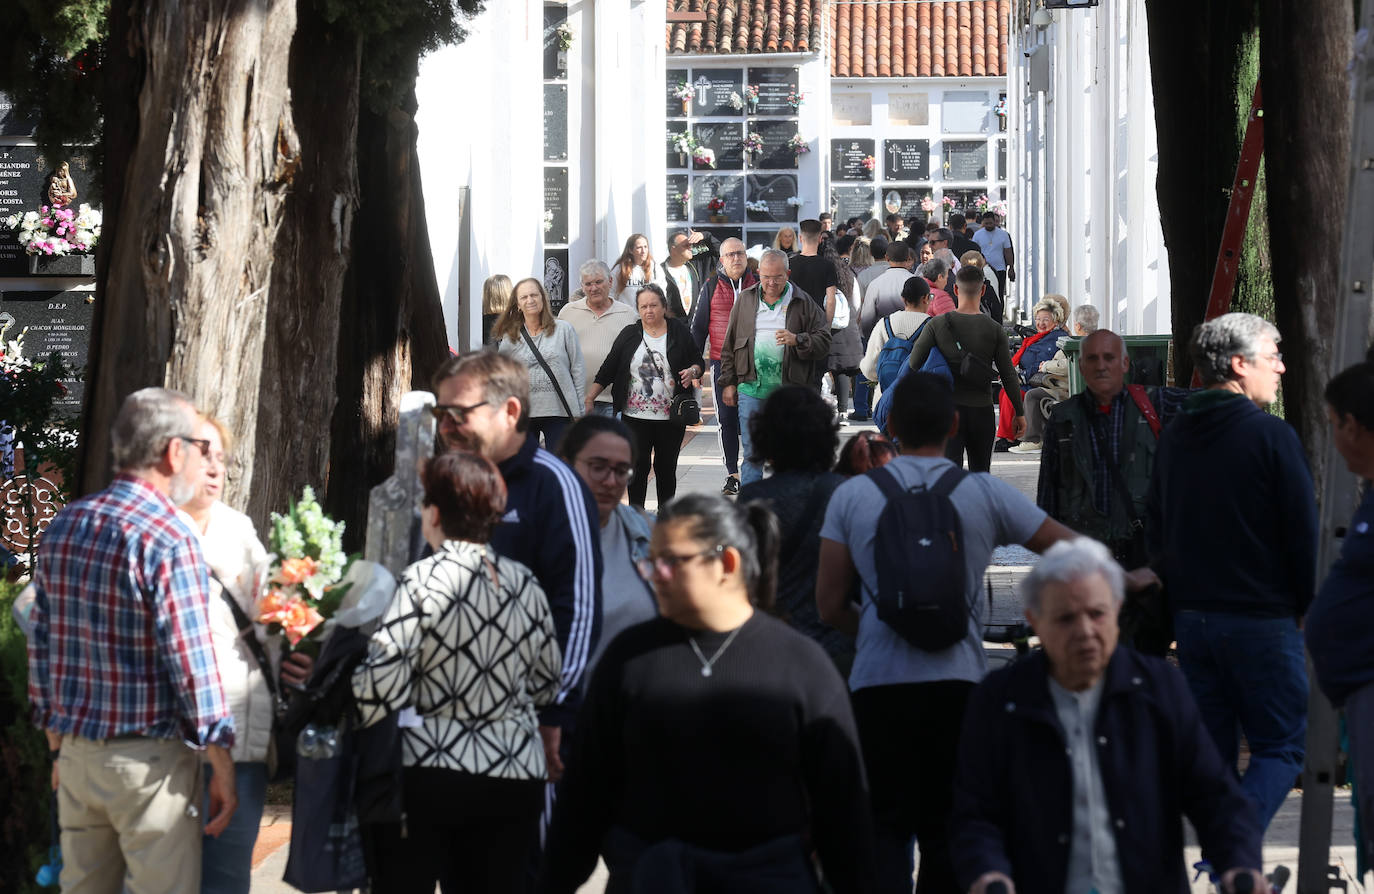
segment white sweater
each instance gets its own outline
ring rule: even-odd
[[[554,334],[530,333],[540,353],[554,374],[564,397],[569,404],[574,418],[582,415],[586,391],[584,361],[575,330],[567,321],[556,320]],[[515,358],[529,369],[530,393],[529,417],[568,417],[557,391],[521,335],[513,342],[508,338],[502,338],[497,345],[498,352]]]
[[[877,381],[877,363],[882,349],[887,340],[887,328],[881,318],[870,335],[866,354],[860,364],[860,369],[864,376],[871,381]],[[902,310],[891,314],[886,318],[891,320],[894,337],[899,338],[910,338],[929,317],[922,312]]]

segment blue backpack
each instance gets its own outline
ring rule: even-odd
[[[879,431],[884,433],[888,430],[886,424],[890,413],[892,398],[897,385],[911,370],[908,351],[908,362],[903,363],[896,378],[889,387],[884,387],[873,414],[873,420]],[[953,388],[953,374],[944,356],[938,347],[932,346],[926,360],[919,371],[937,375],[946,380]],[[921,330],[931,321],[927,319],[912,337],[913,343],[919,337]]]
[[[878,590],[872,594],[878,618],[918,649],[934,652],[949,648],[968,636],[971,609],[966,596],[967,574],[961,521],[949,496],[968,473],[960,467],[949,468],[929,487],[922,485],[906,490],[888,467],[879,467],[867,473],[887,498],[875,531],[874,553]]]
[[[894,333],[889,316],[882,319],[888,336],[879,353],[876,368],[878,382],[882,391],[886,391],[902,376],[902,366],[908,366],[911,352],[915,342],[928,320],[922,322],[921,326],[909,338],[897,338]]]

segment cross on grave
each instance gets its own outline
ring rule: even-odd
[[[411,391],[402,396],[400,407],[400,418],[397,430],[394,469],[391,477],[370,491],[364,555],[366,559],[384,565],[397,579],[421,548],[419,518],[423,491],[419,476],[420,466],[434,454],[435,421],[430,409],[436,402],[433,393],[422,391]]]
[[[701,105],[705,105],[708,101],[709,91],[711,84],[710,80],[704,75],[698,77],[694,84],[695,90],[697,95],[696,102]]]

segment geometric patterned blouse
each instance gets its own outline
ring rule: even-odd
[[[546,768],[536,709],[552,703],[558,693],[561,657],[546,596],[525,565],[500,557],[481,544],[447,539],[436,553],[407,567],[378,629],[372,634],[367,657],[355,670],[351,685],[365,727],[408,705],[422,717],[421,726],[402,728],[403,765],[444,768],[506,779],[544,779]],[[492,568],[501,586],[493,585]]]

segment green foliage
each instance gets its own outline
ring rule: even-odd
[[[6,805],[0,816],[0,852],[12,856],[0,862],[0,891],[39,892],[34,880],[36,870],[44,862],[49,844],[50,769],[44,736],[29,720],[27,704],[27,655],[25,638],[12,616],[11,606],[20,589],[19,584],[0,581],[0,804]]]
[[[339,24],[363,36],[362,99],[366,107],[379,114],[403,104],[416,79],[420,57],[444,45],[461,42],[467,36],[461,20],[482,11],[482,0],[316,0],[322,16],[332,24]]]
[[[4,28],[0,30],[0,91],[9,95],[21,115],[37,121],[36,139],[45,155],[56,158],[62,156],[62,146],[98,143],[101,117],[101,74],[109,0],[8,0]]]

